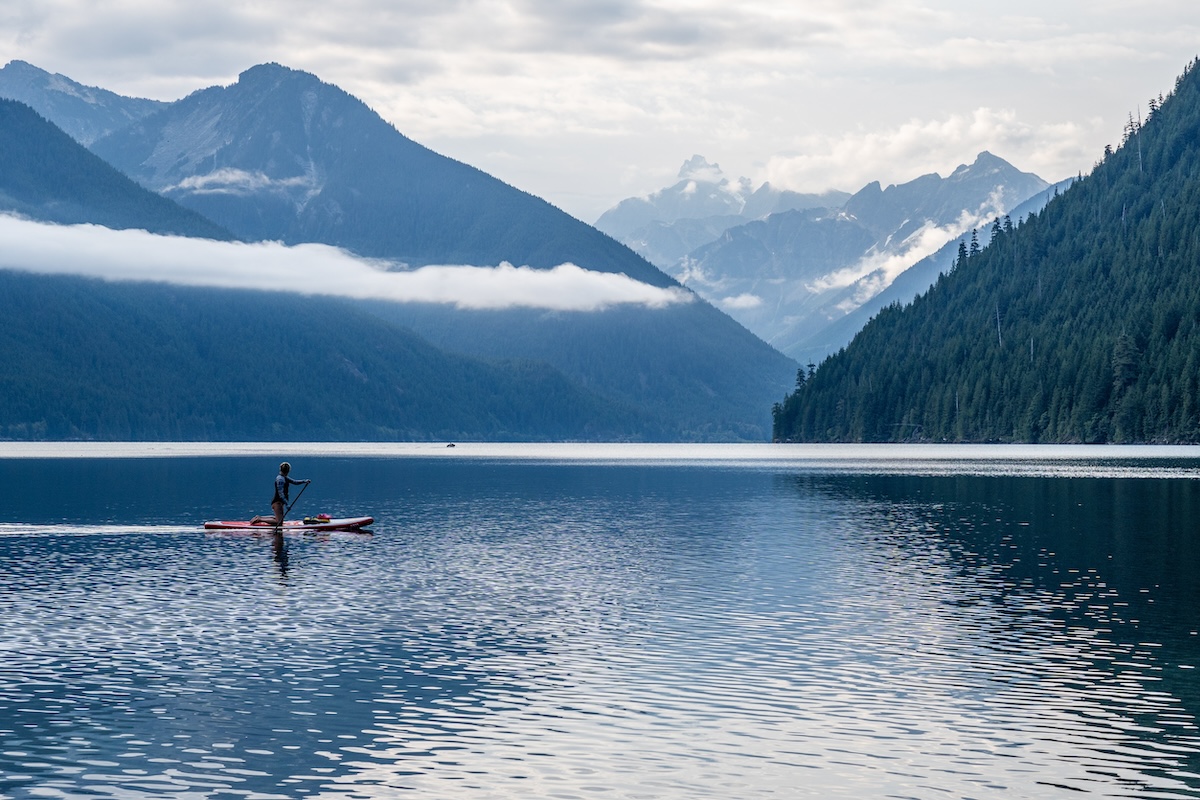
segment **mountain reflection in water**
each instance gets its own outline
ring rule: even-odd
[[[375,535],[269,536],[205,534],[199,522],[262,512],[278,458],[243,456],[0,460],[0,565],[0,796],[386,797],[401,794],[441,797],[1015,797],[1199,795],[1200,544],[1195,534],[1200,484],[1186,475],[1154,478],[993,474],[907,474],[903,468],[848,470],[813,464],[727,463],[314,455],[292,461],[314,480],[308,512],[373,513]]]

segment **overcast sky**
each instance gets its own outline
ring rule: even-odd
[[[0,64],[16,58],[124,94],[171,100],[208,85],[232,83],[243,69],[269,60],[311,72],[363,99],[405,135],[543,197],[589,223],[618,200],[669,185],[683,161],[696,152],[720,164],[725,173],[805,191],[856,190],[868,181],[903,182],[930,171],[945,175],[984,148],[1052,182],[1091,168],[1107,143],[1119,143],[1123,122],[1160,92],[1167,94],[1186,63],[1200,51],[1200,6],[1193,0],[1055,0],[964,3],[960,0],[346,0],[213,0],[5,0],[0,6]]]

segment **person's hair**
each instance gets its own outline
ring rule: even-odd
[[[279,469],[281,473],[286,474],[290,471],[290,464],[286,461],[281,464]]]

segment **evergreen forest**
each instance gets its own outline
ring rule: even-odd
[[[349,302],[284,294],[111,282],[67,276],[45,276],[0,269],[0,301],[6,313],[0,343],[0,439],[33,440],[91,439],[106,440],[273,441],[615,440],[668,437],[672,434],[632,410],[596,396],[545,364],[523,361],[488,362],[442,351],[404,328],[386,323]]]
[[[896,442],[905,441],[1073,443],[1175,443],[1200,441],[1200,77],[1194,60],[1177,80],[1172,94],[1151,99],[1146,116],[1130,114],[1120,146],[1108,147],[1096,167],[1038,213],[1023,220],[995,220],[989,246],[962,248],[952,270],[909,306],[884,307],[844,350],[798,373],[795,390],[772,408],[776,441]]]

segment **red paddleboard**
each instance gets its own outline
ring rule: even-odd
[[[309,531],[354,531],[362,529],[374,522],[372,517],[336,518],[307,523],[299,520],[288,520],[283,523],[283,530],[288,532]],[[273,522],[257,523],[252,523],[248,521],[209,521],[204,524],[204,528],[210,530],[272,531],[277,527]]]

